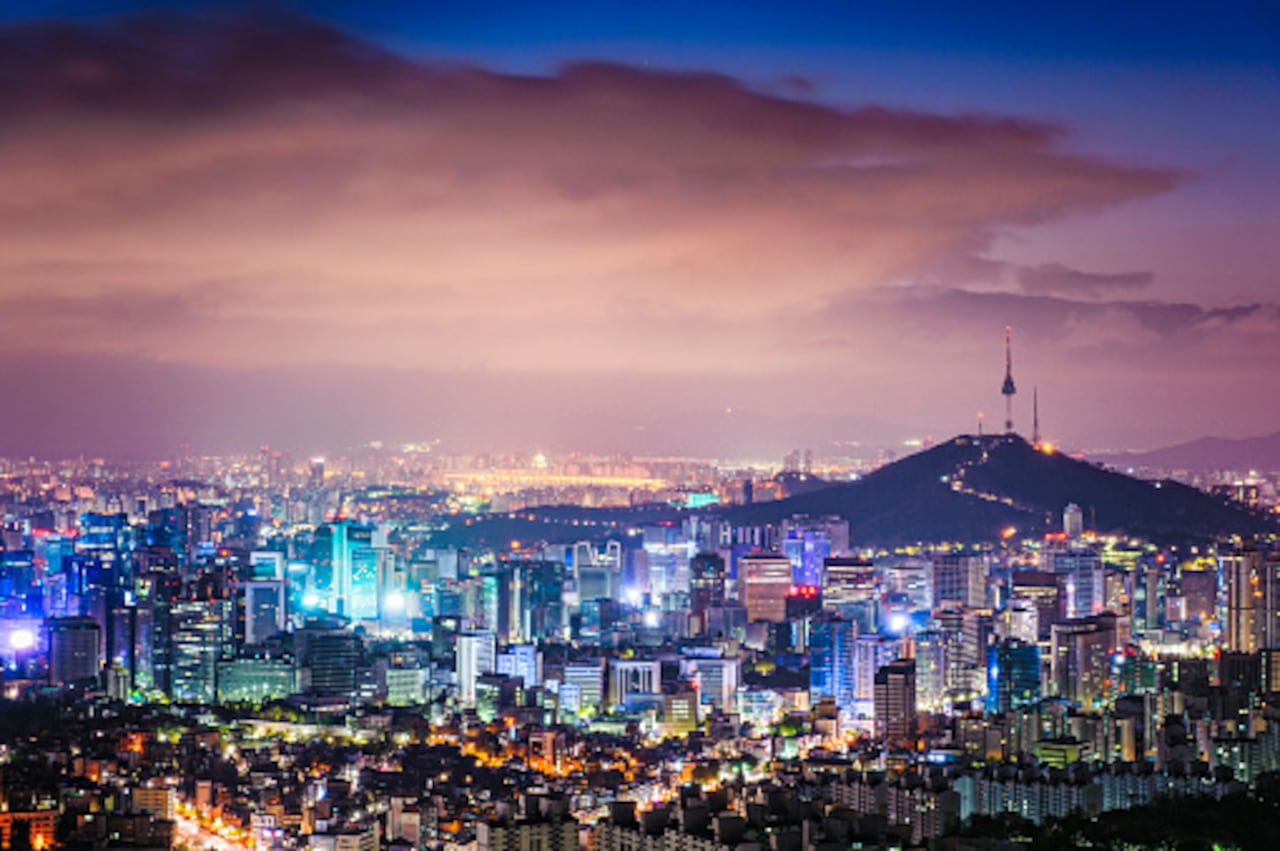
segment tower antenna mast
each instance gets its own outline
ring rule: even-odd
[[[1038,387],[1033,389],[1033,435],[1032,442],[1034,446],[1039,447],[1041,442],[1039,418],[1038,415]]]
[[[1012,410],[1013,396],[1017,393],[1012,372],[1011,336],[1011,326],[1005,326],[1006,355],[1005,361],[1006,371],[1001,393],[1005,396],[1006,414],[1005,431],[1010,434],[1014,432],[1014,428],[1012,416]]]

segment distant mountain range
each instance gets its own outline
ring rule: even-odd
[[[1059,530],[1063,508],[1073,501],[1083,509],[1086,526],[1101,532],[1118,532],[1165,543],[1191,543],[1233,535],[1249,536],[1280,531],[1273,518],[1178,483],[1144,481],[1054,452],[1041,452],[1017,435],[961,436],[886,466],[858,481],[836,484],[778,501],[723,508],[722,515],[736,524],[777,523],[795,514],[836,515],[849,520],[851,539],[858,546],[890,546],[917,543],[994,541],[1011,526],[1021,536]],[[623,534],[627,528],[663,522],[677,522],[684,512],[657,506],[628,509],[593,510],[561,506],[479,518],[453,527],[441,536],[440,543],[468,544],[542,540],[556,542]]]
[[[1159,449],[1143,452],[1099,454],[1090,454],[1090,458],[1119,468],[1170,470],[1249,470],[1280,471],[1280,433],[1264,436],[1239,439],[1207,437]]]

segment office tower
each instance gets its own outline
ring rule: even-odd
[[[691,612],[702,619],[711,607],[723,606],[725,601],[726,577],[725,561],[717,552],[703,552],[695,556],[690,563]]]
[[[512,645],[504,652],[496,656],[496,672],[518,679],[526,689],[542,685],[542,657],[534,644]]]
[[[284,582],[279,581],[264,581],[250,581],[243,585],[243,636],[245,645],[254,646],[259,645],[284,630],[286,613]]]
[[[310,689],[319,695],[350,698],[356,694],[358,687],[358,670],[363,660],[363,640],[353,633],[333,631],[321,633],[310,638],[305,650],[310,674]]]
[[[566,663],[563,669],[562,691],[566,686],[575,695],[578,702],[577,714],[589,710],[595,713],[602,705],[605,697],[604,686],[605,674],[604,659],[587,662]]]
[[[1105,575],[1100,555],[1089,548],[1073,547],[1066,550],[1052,551],[1049,555],[1052,573],[1064,579],[1065,601],[1064,613],[1067,619],[1077,619],[1099,614],[1104,611],[1105,591],[1104,583]]]
[[[325,484],[325,459],[322,457],[315,457],[310,460],[308,471],[308,486],[314,490],[319,490],[324,488]]]
[[[283,581],[285,577],[285,566],[286,554],[282,552],[263,550],[251,552],[250,556],[251,578],[256,581]]]
[[[476,704],[476,686],[478,678],[483,675],[496,672],[496,641],[493,632],[466,632],[458,635],[456,672],[459,704],[465,708],[474,708]]]
[[[1038,640],[1047,641],[1050,636],[1050,629],[1053,624],[1065,620],[1065,595],[1062,590],[1066,579],[1045,571],[1015,571],[1011,576],[1011,596],[1016,599],[1024,599],[1030,601],[1036,610]]]
[[[232,637],[231,600],[189,600],[173,604],[170,609],[170,679],[169,696],[176,702],[213,704],[217,699],[217,664],[221,659],[232,656]]]
[[[1017,639],[1007,639],[989,648],[987,654],[987,687],[986,708],[988,712],[1000,713],[1039,702],[1041,695],[1040,649],[1038,645]]]
[[[1039,611],[1034,601],[1019,597],[1014,597],[1009,600],[1005,608],[997,613],[995,623],[996,635],[1003,639],[1017,639],[1027,643],[1036,643],[1039,639]]]
[[[482,614],[481,621],[483,626],[494,634],[497,642],[506,643],[520,639],[520,607],[522,587],[519,574],[512,563],[500,562],[483,570],[480,580],[480,606]]]
[[[738,564],[741,574],[741,600],[747,610],[749,622],[765,621],[782,622],[786,619],[786,598],[792,587],[792,566],[788,558],[775,554],[758,554],[743,557]]]
[[[821,618],[813,621],[810,628],[809,644],[810,662],[810,703],[815,706],[822,698],[833,698],[838,709],[852,713],[856,692],[856,678],[854,648],[857,637],[857,626],[853,622],[836,618]]]
[[[101,644],[101,628],[95,619],[86,617],[50,618],[48,625],[50,648],[50,680],[52,684],[61,686],[96,682],[102,667]]]
[[[521,640],[532,641],[563,637],[566,624],[566,615],[564,603],[565,565],[561,562],[548,560],[532,561],[511,561],[514,581],[518,583],[519,597],[517,612],[519,623],[518,633]]]
[[[881,591],[874,563],[868,559],[853,557],[828,557],[824,563],[824,577],[822,587],[824,603],[828,608],[837,608],[842,605],[878,601]]]
[[[333,582],[328,611],[346,616],[354,620],[377,619],[380,587],[379,576],[380,558],[374,539],[375,535],[373,527],[340,520],[328,527],[331,552],[330,557]]]
[[[880,563],[876,563],[885,595],[900,595],[909,602],[910,609],[924,611],[934,608],[933,577],[932,561],[916,558],[896,558]]]
[[[985,608],[987,604],[987,574],[985,561],[982,556],[948,553],[935,555],[932,560],[933,578],[933,608],[947,607]]]
[[[1054,624],[1051,629],[1051,672],[1052,688],[1055,695],[1085,706],[1095,705],[1105,697],[1107,692],[1111,659],[1117,648],[1116,616],[1104,614],[1089,618]]]
[[[1164,628],[1166,624],[1169,573],[1164,564],[1153,558],[1141,558],[1130,575],[1131,586],[1130,591],[1132,622],[1132,629],[1135,635],[1141,635]]]
[[[1068,541],[1077,541],[1082,537],[1084,528],[1083,523],[1083,512],[1080,506],[1075,503],[1069,503],[1065,508],[1063,514],[1063,529]]]
[[[877,735],[890,743],[913,743],[917,730],[916,667],[913,659],[898,659],[882,667],[875,673],[874,686],[874,710]]]
[[[246,703],[260,704],[266,701],[282,699],[297,691],[297,671],[292,659],[287,657],[279,658],[264,657],[223,659],[217,663],[217,691],[219,703]]]
[[[385,548],[370,546],[358,546],[351,549],[349,558],[350,572],[350,601],[349,616],[353,621],[366,620],[379,620],[382,614],[382,593],[384,577],[387,572],[389,553]]]
[[[1206,569],[1199,564],[1187,563],[1179,566],[1177,576],[1177,586],[1180,591],[1186,618],[1197,619],[1203,624],[1218,618],[1218,570]]]
[[[1247,653],[1280,647],[1280,562],[1265,560],[1259,551],[1247,547],[1220,558],[1220,562],[1225,590],[1225,631],[1228,650]]]
[[[687,668],[697,686],[700,703],[716,712],[731,712],[734,697],[741,682],[741,660],[737,658],[696,658],[688,661]]]
[[[950,697],[948,673],[951,640],[948,634],[938,629],[925,629],[914,634],[913,639],[917,678],[917,700],[920,708],[927,711],[942,711]]]
[[[629,660],[615,659],[610,661],[610,683],[609,688],[610,706],[620,706],[625,704],[629,695],[636,694],[657,694],[662,692],[661,671],[661,663],[656,660]]]
[[[793,584],[819,586],[822,581],[822,569],[825,559],[832,555],[835,548],[826,525],[807,522],[807,518],[794,518],[784,522],[781,540],[781,553],[791,561]],[[847,522],[844,526],[845,547],[847,548]]]
[[[854,700],[868,704],[873,701],[875,677],[877,671],[901,655],[903,645],[901,640],[879,635],[859,635],[854,642],[854,672],[855,679]]]

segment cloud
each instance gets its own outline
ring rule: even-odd
[[[795,358],[751,359],[734,350],[739,332],[799,306],[911,276],[920,268],[979,251],[1002,225],[1031,224],[1164,191],[1177,175],[1061,152],[1061,128],[1017,117],[925,114],[874,106],[848,110],[762,93],[720,74],[645,70],[599,62],[579,62],[543,78],[406,60],[316,22],[292,17],[163,14],[90,27],[56,24],[17,27],[0,34],[0,108],[0,221],[14,249],[3,262],[10,298],[81,302],[122,293],[135,317],[127,348],[200,363],[307,362],[323,356],[385,366],[602,369],[648,364],[660,371],[691,362],[729,371],[793,368]],[[64,341],[93,351],[123,349],[116,313],[103,311],[99,330]],[[209,277],[244,281],[249,291],[219,300],[204,294]],[[24,313],[20,341],[63,326],[57,309],[45,321]],[[72,263],[83,271],[56,282],[30,269]],[[171,311],[176,303],[200,313],[187,322]],[[360,341],[333,353],[331,339]],[[177,345],[193,333],[211,344]],[[672,346],[670,328],[691,332]]]
[[[1170,340],[1184,339],[1188,369],[1221,362],[1236,336],[1259,341],[1275,323],[1274,307],[1222,309],[1117,299],[1116,294],[1154,291],[1149,274],[1080,272],[1067,256],[1024,267],[992,255],[997,235],[1158,195],[1179,185],[1180,174],[1067,151],[1068,129],[1021,116],[924,113],[874,104],[844,110],[813,101],[796,85],[780,97],[721,74],[652,70],[584,60],[543,76],[523,76],[402,57],[316,22],[291,16],[160,14],[90,26],[48,23],[0,29],[0,280],[0,354],[38,360],[54,353],[71,363],[162,364],[235,399],[226,388],[249,369],[266,370],[288,386],[294,370],[349,376],[392,401],[373,408],[408,438],[426,411],[405,399],[406,375],[425,376],[415,392],[456,400],[449,416],[462,423],[484,416],[506,420],[509,440],[545,406],[560,411],[630,400],[618,427],[648,410],[679,419],[707,407],[768,410],[759,400],[791,399],[790,423],[835,414],[934,424],[933,407],[968,413],[985,384],[993,330],[1014,323],[1029,360],[1035,340],[1069,354],[1073,364],[1122,354],[1116,376],[1149,381]],[[517,385],[528,414],[515,423],[479,398],[509,394]],[[581,438],[582,416],[542,418]],[[269,415],[306,432],[304,421],[282,412]],[[263,389],[259,412],[281,395]],[[557,388],[539,402],[538,381]]]
[[[1144,288],[1150,285],[1155,278],[1152,272],[1095,273],[1077,270],[1058,263],[1048,263],[1032,267],[1025,267],[1017,270],[1017,280],[1022,289],[1032,294],[1060,294],[1078,297],[1109,294],[1117,290],[1128,290]]]

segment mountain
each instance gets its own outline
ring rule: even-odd
[[[728,513],[732,521],[747,523],[776,522],[794,514],[833,514],[849,519],[851,539],[860,543],[886,545],[922,542],[995,540],[1003,529],[1013,526],[1022,534],[1059,530],[1063,508],[1072,501],[1082,507],[1087,527],[1103,532],[1117,532],[1164,542],[1208,540],[1231,534],[1248,535],[1278,531],[1275,521],[1238,505],[1177,483],[1143,481],[1053,452],[1042,452],[1017,435],[961,436],[882,468],[863,479],[775,502],[735,508]]]
[[[1251,470],[1280,471],[1280,433],[1270,435],[1239,439],[1207,437],[1164,448],[1143,452],[1091,454],[1092,459],[1120,468],[1171,470]]]
[[[1082,507],[1087,527],[1105,533],[1122,533],[1163,543],[1203,542],[1231,535],[1248,536],[1280,532],[1275,519],[1178,483],[1143,481],[1053,452],[1042,452],[1017,435],[964,436],[894,462],[855,482],[840,483],[778,501],[724,508],[722,515],[736,525],[775,523],[797,514],[841,516],[849,521],[851,540],[858,546],[892,546],[915,543],[994,541],[1011,526],[1022,536],[1060,530],[1062,511],[1071,501]],[[643,524],[678,523],[683,512],[654,506],[632,509],[590,510],[562,506],[472,519],[447,531],[440,540],[455,545],[516,540],[570,541],[589,537],[618,536]]]

